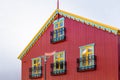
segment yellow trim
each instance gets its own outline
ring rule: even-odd
[[[38,35],[42,32],[45,27],[45,26],[51,18],[55,15],[56,11],[56,9],[53,13],[44,24],[34,37],[32,39],[22,52],[20,54],[18,57],[18,59],[20,59],[24,56],[26,52],[25,53],[23,52],[27,50],[26,49],[30,46],[33,41],[36,42],[34,40],[37,36],[38,38]],[[39,38],[41,37],[40,35]],[[52,21],[51,20],[51,22],[52,22]],[[36,41],[37,41],[37,40],[36,39]],[[23,53],[24,53],[24,54],[23,55]]]
[[[71,16],[73,16],[77,18],[79,18],[86,21],[91,22],[95,23],[93,24],[98,24],[105,27],[110,28],[114,30],[120,30],[118,28],[112,27],[112,26],[101,23],[94,20],[89,19],[84,17],[73,14],[62,10],[57,10],[60,12],[67,14]]]
[[[34,44],[38,39],[39,38],[41,37],[48,27],[53,21],[57,15],[58,11],[60,15],[64,15],[64,14],[69,16],[66,17],[70,17],[74,19],[78,19],[83,20],[87,23],[91,23],[96,25],[103,26],[105,28],[111,29],[109,30],[111,31],[112,30],[116,32],[114,33],[113,31],[114,34],[119,35],[120,35],[120,29],[107,25],[96,21],[85,18],[71,13],[67,12],[62,10],[56,9],[50,17],[45,23],[42,27],[32,39],[22,52],[20,54],[18,57],[18,59],[22,59],[23,57],[29,50]]]

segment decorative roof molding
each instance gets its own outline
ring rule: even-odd
[[[69,13],[65,11],[59,10],[59,14],[69,18],[75,20],[79,22],[86,23],[84,24],[91,25],[93,27],[95,27],[102,30],[110,32],[116,35],[119,35],[120,32],[118,28],[113,27],[109,25],[103,24],[99,22],[85,18],[81,16],[76,15],[71,13]]]
[[[48,27],[51,22],[52,24],[52,22],[58,13],[58,10],[55,10],[48,20],[47,20],[40,30],[38,32],[29,43],[21,53],[18,57],[18,59],[20,59],[21,60],[24,56],[34,44],[42,35]]]
[[[18,59],[20,59],[21,60],[24,56],[30,49],[35,43],[43,34],[47,29],[49,26],[53,21],[58,13],[60,13],[58,14],[65,17],[69,17],[67,18],[75,20],[77,21],[91,26],[102,30],[106,31],[110,33],[112,33],[116,35],[120,35],[120,29],[114,27],[104,24],[101,23],[96,21],[85,18],[81,16],[76,15],[62,10],[56,9],[50,17],[45,23],[35,36],[33,38],[25,48],[18,57]]]

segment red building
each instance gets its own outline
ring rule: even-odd
[[[120,30],[111,26],[100,23],[80,16],[61,10],[57,9],[50,17],[39,31],[18,57],[22,62],[22,80],[44,80],[45,76],[46,75],[46,80],[120,80],[120,51],[119,47],[120,47]],[[46,74],[45,73],[44,75],[45,69],[44,62],[45,64],[43,57],[45,57],[45,53],[47,53],[46,57],[48,58],[47,60],[46,67]],[[49,58],[48,57],[49,53],[50,55],[55,51],[56,51],[54,55],[49,57]]]

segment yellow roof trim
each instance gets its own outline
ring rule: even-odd
[[[29,45],[31,45],[31,43],[35,43],[37,41],[38,37],[40,38],[41,37],[43,33],[41,33],[44,29],[46,26],[46,25],[53,16],[55,17],[56,13],[56,9],[53,13],[48,19],[37,33],[32,39],[29,43],[20,54],[18,57],[18,59],[22,59],[22,57],[26,54],[28,47],[31,48],[29,47],[33,47]],[[37,40],[36,38],[37,36]],[[49,25],[49,24],[48,23],[48,25]],[[46,29],[47,29],[47,28],[46,27]],[[35,41],[35,39],[36,39],[36,40]],[[33,45],[34,44],[32,44],[32,45]]]
[[[79,21],[78,19],[82,20],[80,21],[86,23],[86,24],[90,24],[90,25],[94,24],[95,27],[99,28],[100,26],[100,29],[105,30],[109,32],[111,32],[117,35],[119,35],[120,33],[119,31],[120,29],[117,28],[109,25],[98,22],[94,20],[89,19],[84,17],[73,14],[62,10],[58,10],[60,11],[58,12],[64,16],[71,18],[71,19]],[[66,16],[66,14],[67,14],[67,15]]]
[[[112,26],[101,23],[87,18],[73,14],[62,10],[56,9],[50,17],[49,19],[48,17],[48,19],[42,27],[32,39],[29,43],[21,53],[18,57],[18,59],[20,59],[21,60],[24,56],[34,44],[42,35],[46,30],[50,24],[50,22],[51,24],[56,16],[56,14],[58,14],[59,12],[59,14],[72,19],[75,20],[79,21],[92,26],[103,30],[107,30],[106,31],[114,33],[116,35],[120,35],[120,29],[116,28]]]
[[[78,15],[67,12],[62,10],[57,10],[60,12],[67,14],[71,16],[73,16],[77,18],[79,18],[89,22],[93,22],[94,24],[98,24],[102,26],[104,26],[108,28],[110,28],[114,30],[120,30],[118,28],[110,26],[110,25],[105,24],[98,22],[94,20],[89,19]]]

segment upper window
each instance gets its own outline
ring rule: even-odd
[[[66,72],[66,68],[65,55],[65,51],[60,51],[62,52],[57,52],[54,56],[54,63],[52,65],[52,70],[51,74],[54,75],[65,74]]]
[[[65,33],[64,22],[64,18],[59,18],[61,19],[58,19],[53,22],[54,28],[54,29],[51,33],[51,43],[54,43],[65,40]]]
[[[88,44],[90,45],[81,46],[80,49],[80,57],[77,62],[79,63],[78,67],[78,71],[83,71],[90,70],[94,70],[96,67],[95,61],[94,48],[94,44]]]
[[[36,58],[32,59],[32,68],[29,69],[31,69],[30,72],[30,78],[38,78],[42,76],[42,72],[41,59],[39,56],[38,58]]]
[[[64,28],[64,18],[59,18],[61,19],[58,19],[53,22],[54,28],[54,30],[56,30],[60,28]]]

